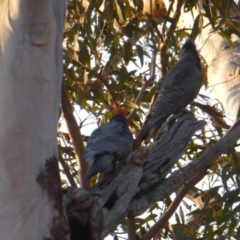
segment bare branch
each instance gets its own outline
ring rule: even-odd
[[[163,181],[163,180],[170,171],[174,165],[184,153],[187,146],[194,132],[202,128],[206,124],[205,121],[198,121],[196,122],[193,114],[189,112],[187,113],[185,112],[173,115],[161,130],[160,134],[161,134],[159,141],[155,142],[148,154],[144,168],[144,172],[141,181],[139,185],[141,189],[138,193],[144,195],[144,192],[148,191],[149,187],[154,184],[158,184]]]
[[[173,9],[174,1],[175,0],[171,1],[171,2],[168,9],[166,13],[166,17],[170,17],[170,15]],[[162,35],[165,36],[166,34],[166,27],[167,21],[164,21],[162,31]]]
[[[140,215],[146,210],[154,203],[162,200],[167,196],[168,196],[173,192],[180,188],[183,183],[190,179],[197,173],[203,169],[212,165],[215,161],[221,154],[225,153],[234,146],[236,142],[240,137],[240,131],[239,120],[232,129],[212,147],[204,152],[199,159],[192,162],[183,168],[179,170],[172,173],[169,178],[165,180],[157,187],[151,191],[148,191],[148,194],[143,195],[141,198],[136,201],[133,201],[130,206],[129,210],[134,211],[135,215]]]
[[[211,116],[218,124],[224,128],[229,129],[230,127],[223,119],[223,118],[222,114],[217,111],[212,107],[208,105],[204,105],[197,102],[192,102],[191,104],[192,106],[196,106],[200,108],[203,111]]]
[[[185,186],[184,185],[176,197],[173,202],[169,207],[167,211],[163,214],[158,222],[156,222],[154,226],[143,236],[141,240],[149,240],[153,238],[167,223],[170,218],[176,210],[179,205],[186,194],[189,190],[189,188]],[[204,169],[195,176],[189,181],[188,180],[188,185],[194,186],[196,184],[204,177],[206,173],[206,169]]]
[[[131,214],[130,213],[127,219],[127,228],[128,236],[128,240],[136,240],[136,225],[135,216]]]
[[[91,196],[97,196],[93,198],[95,198],[96,204],[93,205],[91,209],[91,224],[97,228],[94,230],[101,239],[108,234],[112,230],[116,227],[120,219],[124,219],[126,215],[126,210],[130,202],[136,191],[139,182],[141,178],[143,169],[142,166],[148,153],[147,149],[143,148],[129,156],[130,158],[127,164],[115,173],[110,175],[102,179],[97,186],[91,189],[90,192]]]
[[[168,39],[171,33],[172,35],[175,30],[177,26],[177,24],[181,14],[181,9],[183,5],[184,1],[185,0],[179,0],[177,1],[177,5],[173,18],[174,20],[172,22],[169,30],[167,34]],[[171,5],[170,6],[171,8]]]
[[[80,174],[81,183],[81,187],[84,189],[89,189],[90,187],[90,181],[86,181],[83,177],[88,167],[87,162],[81,160],[81,157],[84,151],[84,146],[80,132],[75,118],[73,114],[71,105],[67,95],[67,92],[65,88],[64,84],[62,84],[62,96],[61,105],[64,117],[66,121],[69,133],[71,137],[73,145],[74,145],[76,158],[80,171],[79,176]]]

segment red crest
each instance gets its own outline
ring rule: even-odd
[[[126,110],[122,108],[118,108],[116,111],[116,115],[120,115],[126,118],[127,116],[127,111]]]

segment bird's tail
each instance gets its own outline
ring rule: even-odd
[[[94,166],[94,164],[90,165],[86,173],[85,174],[84,179],[87,180],[91,179],[91,177],[98,173],[98,172]]]
[[[134,151],[140,148],[142,142],[143,142],[144,140],[145,144],[149,142],[151,138],[157,134],[159,130],[162,126],[168,117],[165,116],[161,118],[151,119],[152,120],[147,119],[143,125],[143,126],[138,135],[135,141],[133,149]]]
[[[114,154],[112,153],[105,153],[96,156],[90,160],[89,158],[88,160],[90,164],[89,168],[86,173],[84,177],[85,179],[89,179],[93,176],[98,173],[106,173],[110,171],[111,171],[113,162],[114,160]]]

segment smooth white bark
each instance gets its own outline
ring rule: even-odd
[[[60,97],[60,93],[62,70],[62,53],[61,46],[65,4],[64,0],[58,1],[54,0],[50,1],[5,0],[0,2],[0,121],[1,125],[0,131],[0,227],[1,239],[7,240],[20,239],[42,239],[50,236],[50,230],[52,223],[52,218],[57,214],[49,199],[47,192],[35,180],[49,158],[57,156],[56,127]]]

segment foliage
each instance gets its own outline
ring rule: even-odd
[[[120,106],[131,112],[134,108],[138,110],[130,124],[131,130],[135,135],[139,132],[155,93],[154,84],[164,72],[164,69],[169,70],[176,63],[181,46],[185,39],[189,37],[195,39],[203,27],[202,20],[203,15],[208,18],[213,29],[230,42],[230,34],[235,32],[239,37],[239,24],[230,9],[235,5],[234,1],[217,0],[209,1],[203,1],[202,9],[196,19],[191,31],[176,28],[176,20],[167,15],[163,17],[158,17],[142,12],[143,6],[142,0],[135,0],[132,5],[127,1],[106,1],[105,6],[101,7],[102,1],[91,1],[90,5],[77,0],[69,0],[68,4],[63,43],[64,53],[64,81],[75,116],[79,124],[79,130],[92,123],[99,124],[107,122],[114,113],[114,109]],[[240,179],[239,155],[233,148],[230,153],[221,157],[209,169],[204,189],[194,188],[195,197],[200,196],[215,196],[217,191],[221,196],[216,200],[221,207],[217,210],[213,207],[192,212],[188,217],[187,214],[196,209],[190,201],[183,201],[171,221],[165,224],[164,228],[160,230],[157,239],[238,239],[240,234],[239,215],[239,190]],[[209,124],[194,136],[188,146],[186,153],[180,160],[175,168],[180,168],[188,162],[197,159],[205,150],[209,148],[225,134],[226,130],[210,116],[197,107],[192,105],[188,108],[194,112],[197,119],[205,119]],[[142,237],[170,205],[174,199],[175,194],[161,203],[156,203],[144,216],[136,218],[138,236]],[[78,182],[78,168],[74,152],[74,148],[67,133],[59,128],[58,136],[61,147],[60,149],[64,159],[67,163],[73,178]],[[196,101],[202,104],[211,106],[224,116],[225,120],[229,121],[220,104],[209,95],[205,85]],[[188,226],[188,219],[198,214],[202,216],[199,228],[195,230]],[[198,1],[187,0],[183,3],[185,11],[191,11]],[[146,89],[140,103],[135,102],[144,85]],[[126,232],[126,222],[120,224],[119,229],[115,232]],[[120,234],[113,233],[114,239],[118,239]],[[206,72],[206,66],[203,60],[202,66]],[[63,181],[64,188],[68,184],[64,179]],[[151,81],[151,75],[155,75],[155,80]],[[60,116],[60,126],[62,120]],[[91,118],[87,122],[86,118]],[[88,138],[84,136],[83,140]],[[93,183],[97,180],[93,179]]]

